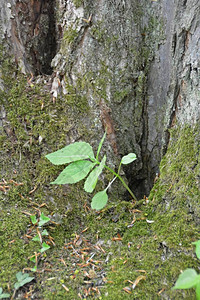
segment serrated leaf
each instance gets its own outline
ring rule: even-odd
[[[49,154],[45,156],[48,159],[55,165],[60,165],[86,159],[94,159],[94,155],[92,147],[88,143],[84,142],[76,142],[74,143],[69,145],[59,150]]]
[[[42,248],[40,250],[41,254],[42,253],[49,249],[51,247],[44,242],[42,244]]]
[[[95,195],[92,199],[92,201],[91,205],[92,209],[100,210],[105,207],[105,204],[106,206],[108,200],[108,196],[106,192],[106,190],[102,190],[104,191],[99,192],[96,194]]]
[[[198,259],[200,259],[200,240],[194,242],[191,244],[196,245],[196,248],[195,252]]]
[[[54,182],[51,182],[51,184],[72,184],[78,182],[86,177],[90,171],[95,165],[95,163],[93,163],[90,161],[85,160],[81,160],[72,163],[63,170]]]
[[[200,277],[196,272],[194,269],[187,269],[182,273],[180,274],[177,281],[176,280],[175,286],[171,289],[188,289],[193,287],[197,285],[200,281]]]
[[[35,225],[37,223],[37,219],[35,215],[32,215],[30,216],[32,224]]]
[[[32,281],[35,278],[33,277],[29,277],[29,274],[25,273],[23,274],[22,272],[18,272],[16,275],[18,282],[15,283],[14,287],[16,290],[28,283]]]
[[[132,162],[137,159],[136,154],[132,153],[130,153],[127,155],[122,157],[121,162],[121,164],[128,164]]]
[[[85,182],[84,186],[84,190],[87,192],[91,193],[94,189],[98,180],[99,175],[101,174],[103,169],[105,165],[106,157],[106,155],[105,154],[99,166],[94,169],[89,175]]]
[[[96,157],[96,160],[98,160],[98,157],[102,146],[106,136],[106,132],[105,132],[99,144]]]
[[[44,215],[43,211],[40,216],[40,220],[38,224],[39,226],[43,226],[45,224],[49,221],[50,221],[50,218]]]

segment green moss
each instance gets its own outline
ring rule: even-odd
[[[76,8],[78,8],[84,4],[84,1],[82,0],[73,0],[73,2]]]
[[[105,41],[108,37],[107,36],[107,32],[103,25],[103,21],[97,21],[96,24],[93,25],[90,31],[91,34],[93,38],[97,40],[100,43],[105,43]]]
[[[1,255],[0,266],[1,271],[0,274],[0,279],[1,287],[7,289],[7,284],[13,284],[15,279],[15,274],[19,271],[28,266],[28,258],[32,252],[28,244],[26,244],[25,239],[23,235],[27,230],[28,220],[27,218],[18,207],[12,207],[10,203],[10,207],[9,209],[5,203],[3,207],[1,207],[0,218],[1,219],[0,226],[0,257]],[[2,204],[2,198],[1,201]]]
[[[77,111],[77,109],[82,113],[88,113],[90,109],[89,107],[88,100],[86,96],[88,80],[88,77],[86,80],[84,75],[83,77],[81,74],[78,75],[78,79],[76,85],[76,86],[69,84],[69,81],[66,76],[65,79],[65,89],[67,90],[67,94],[65,95],[65,99],[67,104],[70,108],[71,109],[75,108]]]
[[[80,220],[79,216],[73,213],[73,208],[76,212],[84,203],[85,199],[85,195],[80,195],[78,185],[70,192],[61,187],[50,187],[49,184],[54,179],[61,169],[50,164],[44,157],[47,152],[54,151],[62,147],[66,144],[66,136],[70,137],[71,128],[78,126],[81,121],[81,115],[87,111],[87,98],[79,96],[74,97],[72,102],[69,95],[62,99],[58,99],[55,105],[52,100],[43,87],[44,82],[37,84],[34,82],[30,87],[27,82],[27,78],[19,73],[16,77],[17,70],[13,69],[12,62],[8,60],[5,58],[2,62],[2,78],[6,92],[0,91],[1,106],[2,104],[7,112],[6,119],[6,127],[8,136],[3,132],[0,149],[1,155],[1,169],[3,178],[6,180],[9,187],[5,196],[1,191],[1,219],[3,223],[1,221],[1,258],[0,267],[2,271],[0,277],[1,286],[6,287],[6,283],[13,283],[17,272],[28,266],[28,258],[35,250],[33,244],[29,243],[22,238],[27,231],[27,227],[30,219],[21,212],[32,210],[31,201],[35,202],[39,204],[46,202],[52,214],[66,213],[60,230],[56,229],[51,233],[56,235],[55,239],[58,246],[63,244],[66,238],[78,225]],[[79,135],[83,137],[88,133],[87,129],[80,125]],[[10,178],[21,185],[10,183]],[[69,222],[76,223],[72,229]],[[78,117],[75,121],[74,117],[75,113]],[[9,244],[13,239],[13,243]],[[31,194],[28,193],[33,190]]]
[[[164,289],[160,296],[179,299],[195,299],[195,293],[194,289],[182,291],[172,291],[171,289],[178,277],[180,271],[189,268],[199,269],[199,262],[193,254],[194,248],[191,243],[199,239],[198,220],[198,215],[199,190],[197,184],[199,169],[199,127],[194,128],[174,129],[171,133],[171,142],[167,153],[161,163],[161,175],[150,195],[150,203],[139,208],[143,213],[136,213],[136,221],[132,227],[127,228],[127,224],[130,224],[131,216],[131,212],[134,208],[130,206],[125,209],[124,203],[115,207],[110,207],[101,214],[101,224],[105,225],[109,222],[109,226],[100,226],[96,228],[93,220],[94,231],[99,228],[99,234],[102,238],[115,236],[118,232],[122,237],[122,241],[112,241],[109,245],[109,251],[113,254],[107,266],[107,279],[110,283],[107,284],[102,297],[109,297],[109,299],[144,299],[146,298],[159,299],[158,292]],[[124,292],[123,287],[132,287],[128,280],[135,281],[140,274],[147,278],[140,281],[134,290],[131,290],[131,295]],[[114,219],[114,215],[118,215],[116,223],[112,223]],[[151,221],[155,221],[152,223],[147,223],[146,218]],[[144,270],[142,273],[136,270]],[[108,227],[107,234],[105,232]]]
[[[68,28],[64,31],[63,37],[63,41],[65,46],[68,46],[73,43],[76,39],[78,35],[76,28],[75,30],[72,26]]]
[[[77,82],[75,86],[70,85],[68,78],[65,78],[66,85],[66,89],[68,92],[65,98],[70,107],[76,107],[80,112],[87,113],[89,112],[90,108],[88,104],[88,99],[87,95],[93,96],[98,104],[100,99],[107,101],[107,95],[106,91],[107,85],[111,80],[111,73],[108,68],[104,61],[100,62],[100,67],[98,72],[89,71],[84,74],[76,73]]]
[[[45,154],[62,147],[66,144],[66,135],[69,139],[73,134],[71,128],[81,127],[80,131],[78,136],[89,141],[90,135],[87,129],[80,126],[82,117],[87,106],[86,96],[88,91],[92,91],[97,98],[101,96],[106,99],[106,86],[112,79],[110,70],[103,61],[98,76],[91,72],[81,76],[76,87],[68,85],[69,94],[53,103],[43,90],[42,85],[35,84],[31,88],[27,83],[27,79],[19,74],[11,83],[13,77],[11,65],[4,59],[4,78],[6,93],[1,93],[1,100],[7,112],[7,120],[12,134],[9,136],[3,135],[1,149],[1,157],[3,178],[9,182],[10,178],[24,184],[19,186],[12,184],[7,194],[1,194],[1,201],[2,209],[0,213],[1,248],[0,275],[1,286],[6,290],[8,282],[12,287],[17,272],[30,265],[28,258],[35,251],[35,245],[24,237],[30,225],[28,216],[24,215],[22,211],[35,212],[31,202],[39,204],[46,203],[48,207],[44,213],[52,215],[52,219],[61,224],[48,229],[56,244],[47,253],[47,257],[40,262],[39,269],[45,271],[35,275],[37,280],[34,284],[36,298],[49,299],[78,299],[78,293],[84,296],[85,281],[84,274],[85,269],[81,269],[77,263],[81,258],[65,246],[70,242],[75,248],[74,241],[77,234],[91,246],[96,246],[99,240],[105,252],[100,250],[95,253],[95,259],[101,261],[101,274],[105,274],[107,281],[100,290],[102,299],[159,299],[158,292],[164,288],[161,297],[173,299],[194,299],[194,290],[180,291],[170,291],[181,271],[188,267],[199,268],[199,263],[193,253],[192,241],[199,239],[198,217],[199,213],[199,199],[198,178],[200,169],[199,162],[199,128],[194,128],[187,127],[181,130],[176,128],[171,131],[171,140],[168,151],[161,163],[161,175],[151,192],[149,205],[145,204],[137,207],[142,212],[136,211],[133,203],[121,202],[111,192],[108,206],[100,213],[90,211],[90,196],[82,191],[83,187],[82,183],[71,186],[52,186],[48,183],[56,178],[62,168],[53,166],[44,158]],[[137,93],[139,100],[138,105],[140,109],[146,78],[145,73],[141,73],[138,78]],[[146,276],[145,280],[141,280],[129,296],[122,288],[132,285],[126,280],[134,282],[140,275]],[[125,91],[119,89],[119,99],[127,96]],[[78,269],[78,274],[73,278],[69,277]],[[69,293],[64,289],[62,283],[69,287]],[[92,293],[89,298],[94,299],[97,295]],[[61,262],[62,257],[66,261],[66,266]],[[67,43],[72,41],[66,37]],[[77,117],[74,121],[74,112]],[[35,191],[29,194],[34,187]],[[125,83],[127,78],[123,77]]]
[[[197,183],[198,179],[199,167],[199,146],[197,141],[199,137],[199,130],[197,125],[195,129],[188,127],[182,129],[174,129],[170,131],[171,137],[170,146],[167,153],[163,159],[160,166],[161,170],[161,177],[159,182],[155,186],[151,194],[150,198],[154,200],[158,205],[163,206],[163,203],[159,204],[161,198],[166,194],[170,196],[176,195],[176,201],[171,202],[167,210],[172,209],[176,209],[177,206],[181,205],[181,207],[192,210],[195,206],[195,216],[197,216],[199,212],[196,204],[198,200],[199,194],[199,188]],[[169,172],[170,178],[168,175]],[[165,209],[164,207],[161,209]]]

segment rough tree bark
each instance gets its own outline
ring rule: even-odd
[[[8,176],[8,171],[15,168],[24,180],[24,169],[30,164],[33,170],[27,180],[29,189],[33,179],[35,186],[39,186],[39,181],[43,182],[43,189],[48,193],[49,169],[41,174],[44,154],[73,141],[86,140],[96,147],[105,129],[107,128],[107,141],[105,147],[110,165],[114,166],[121,156],[134,151],[139,159],[124,170],[128,183],[139,198],[149,195],[155,181],[157,181],[150,195],[156,219],[185,205],[185,215],[192,214],[191,221],[195,228],[199,223],[199,133],[200,111],[200,84],[199,80],[200,66],[199,60],[200,44],[200,8],[198,0],[163,0],[157,1],[119,0],[67,0],[31,0],[0,1],[0,27],[1,53],[0,62],[1,116],[0,131],[2,135],[2,144],[1,148],[3,177]],[[160,234],[160,247],[166,252],[162,261],[166,261],[172,252],[171,246],[166,245],[167,236]],[[115,186],[114,192],[122,199],[129,200],[126,194]],[[3,162],[10,155],[14,158],[8,165]],[[56,202],[56,197],[51,190],[52,201]],[[165,299],[171,299],[170,292],[165,294]],[[186,202],[181,202],[180,198],[184,198]],[[21,158],[16,158],[15,153]],[[165,155],[160,167],[160,162]],[[18,109],[24,104],[24,108]]]
[[[56,73],[54,80],[55,89],[58,89],[56,82],[61,82],[60,92],[70,93],[65,85],[71,85],[85,95],[90,106],[91,116],[97,115],[95,124],[96,128],[109,126],[111,147],[115,153],[123,154],[131,150],[135,151],[138,156],[138,161],[132,170],[127,170],[127,175],[132,185],[137,188],[140,196],[150,191],[162,154],[166,152],[169,136],[168,130],[174,123],[177,118],[180,124],[189,123],[195,123],[199,116],[199,76],[198,72],[199,28],[198,20],[199,12],[198,1],[164,1],[160,3],[156,1],[143,2],[139,1],[130,2],[126,1],[119,2],[107,1],[93,2],[85,1],[20,1],[6,3],[2,3],[1,11],[2,21],[2,40],[6,39],[9,43],[16,60],[24,73],[37,75]],[[113,126],[105,123],[111,122],[112,118]]]

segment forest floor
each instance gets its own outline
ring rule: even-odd
[[[160,165],[161,173],[151,192],[150,196],[136,202],[126,201],[116,197],[115,188],[110,191],[108,204],[100,213],[90,209],[90,198],[83,190],[82,182],[71,186],[63,186],[49,185],[61,168],[53,166],[44,158],[46,154],[62,147],[66,144],[66,135],[69,131],[66,122],[66,112],[74,105],[63,100],[53,104],[46,92],[41,90],[37,84],[30,86],[24,78],[10,81],[9,74],[3,76],[8,76],[7,93],[1,94],[2,105],[7,113],[7,125],[1,135],[0,157],[2,170],[2,178],[0,186],[0,288],[15,299],[110,299],[195,299],[195,289],[177,291],[172,289],[181,271],[189,267],[200,271],[200,266],[194,252],[193,242],[199,239],[200,192],[199,187],[200,162],[199,145],[199,128],[174,128],[171,132],[171,141],[167,152]],[[35,278],[15,291],[14,287],[17,272],[24,272]],[[42,215],[48,217],[49,221],[40,226],[38,224]],[[85,114],[82,107],[78,107],[78,114]],[[41,253],[41,245],[45,241],[45,251]],[[35,242],[33,239],[37,233],[39,238]],[[36,222],[31,221],[31,216],[36,219]],[[44,235],[45,228],[48,234]]]
[[[145,299],[196,299],[191,289],[183,292],[171,290],[181,270],[187,267],[198,267],[198,263],[193,254],[194,249],[190,242],[194,241],[194,235],[198,234],[188,220],[187,216],[183,214],[182,219],[173,211],[166,221],[164,216],[158,216],[152,211],[154,199],[144,199],[137,204],[123,201],[115,205],[112,201],[103,211],[96,213],[90,210],[89,203],[83,203],[82,209],[79,205],[79,212],[68,211],[63,216],[56,210],[49,209],[49,203],[36,203],[29,197],[19,196],[24,200],[19,204],[11,205],[4,200],[4,207],[0,212],[1,223],[0,227],[1,235],[1,273],[0,280],[3,290],[13,295],[14,291],[13,287],[16,280],[16,275],[19,271],[27,273],[34,278],[31,282],[19,288],[15,294],[14,299]],[[51,247],[41,254],[39,250],[41,246],[40,242],[32,240],[37,233],[42,231],[37,224],[33,225],[31,221],[30,215],[34,215],[38,218],[43,214],[51,219],[42,228],[47,230],[49,235],[41,238]],[[183,228],[183,234],[178,226],[180,220],[186,223],[188,228]],[[16,186],[16,182],[6,183],[7,195],[9,187]],[[38,257],[36,263],[29,260],[34,256]],[[31,272],[36,264],[38,268],[33,272]]]

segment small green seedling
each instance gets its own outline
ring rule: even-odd
[[[178,279],[175,284],[175,286],[171,289],[186,289],[195,288],[196,290],[196,299],[199,300],[200,300],[200,275],[193,269],[189,268],[185,270],[180,274]],[[196,252],[195,250],[198,259],[200,259],[200,240],[197,241],[192,243],[192,244],[196,245]]]
[[[1,287],[0,289],[0,299],[3,299],[11,297],[9,296],[11,295],[7,293],[3,293],[3,289]]]
[[[30,270],[33,272],[37,272],[37,265],[36,265]]]
[[[116,178],[118,178],[131,195],[133,199],[137,200],[135,196],[119,174],[122,164],[126,165],[136,160],[136,156],[134,153],[130,153],[122,158],[117,173],[105,164],[106,162],[106,154],[100,162],[99,159],[99,154],[105,138],[107,134],[105,133],[99,144],[96,156],[95,158],[91,145],[85,142],[76,142],[65,147],[55,152],[45,155],[48,160],[55,165],[60,165],[70,163],[60,174],[54,182],[51,182],[51,184],[73,184],[78,182],[87,177],[84,186],[84,190],[89,193],[92,193],[96,186],[98,179],[104,168],[110,171],[114,176],[112,180],[104,190],[97,193],[92,199],[91,207],[94,209],[99,210],[103,208],[107,204],[108,198],[107,191]]]
[[[43,237],[45,236],[49,236],[48,232],[46,229],[42,230],[42,226],[43,226],[50,221],[50,218],[44,215],[44,213],[42,212],[39,219],[37,219],[35,215],[32,215],[30,216],[32,224],[37,226],[37,233],[32,239],[32,240],[40,243],[41,247],[40,252],[39,254],[43,253],[51,247],[44,242],[43,241]],[[37,258],[38,254],[39,253],[35,252],[35,255],[30,258],[30,262],[31,260],[35,265],[31,270],[31,271],[36,272],[37,270],[37,262],[38,264]]]
[[[50,222],[50,218],[44,215],[44,214],[42,211],[39,222],[38,224],[40,228],[41,226],[45,225],[49,220]]]
[[[32,215],[30,216],[32,224],[35,225],[37,223],[37,219],[35,215]]]
[[[44,225],[51,220],[50,219],[50,218],[44,215],[43,211],[40,216],[39,220],[37,219],[35,215],[32,215],[30,216],[32,224],[35,225],[38,223],[39,228],[40,227]]]
[[[17,290],[21,287],[30,282],[34,279],[35,279],[34,277],[30,277],[28,273],[26,273],[18,272],[16,275],[17,281],[14,286],[15,290]]]
[[[39,241],[40,243],[41,240],[38,234],[31,239],[34,241]],[[48,236],[49,235],[46,229],[41,232],[41,236]]]
[[[200,259],[200,240],[193,242],[192,244],[196,246],[195,252],[198,259]]]
[[[44,242],[42,244],[42,248],[40,250],[41,254],[42,253],[49,249],[51,247]]]

